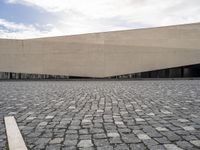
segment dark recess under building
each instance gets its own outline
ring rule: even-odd
[[[159,70],[150,71],[123,75],[109,77],[103,78],[100,79],[130,79],[157,78],[196,78],[200,77],[200,64],[195,64],[197,65],[191,65],[178,67],[165,69]],[[81,77],[70,76],[56,75],[38,74],[29,74],[23,73],[5,72],[1,72],[0,75],[0,79],[3,80],[29,80],[27,79],[34,80],[53,79],[98,79],[100,78]]]

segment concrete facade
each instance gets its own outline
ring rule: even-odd
[[[200,64],[200,23],[193,24],[189,24],[155,28],[131,30],[88,34],[44,38],[21,40],[0,39],[0,72],[32,73],[35,74],[63,75],[70,76],[93,77],[105,77],[142,72],[176,67],[196,64]]]

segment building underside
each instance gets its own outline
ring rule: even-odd
[[[193,24],[188,24],[154,28],[108,32],[96,33],[77,35],[32,39],[21,40],[7,39],[0,39],[0,79],[50,79],[87,78],[168,78],[191,77],[200,77],[200,41],[200,23],[195,23]]]
[[[200,64],[195,64],[197,65],[182,66],[180,67],[170,68],[159,70],[150,71],[146,72],[142,72],[138,73],[130,74],[115,76],[107,77],[103,79],[135,79],[154,78],[196,78],[200,77]],[[68,79],[100,79],[98,78],[94,78],[86,77],[88,78],[83,77],[56,75],[35,74],[18,73],[8,72],[0,72],[0,79],[8,80],[12,79],[13,80],[24,80],[29,79],[33,80],[48,79]]]

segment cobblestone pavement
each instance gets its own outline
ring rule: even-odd
[[[37,150],[41,149],[54,150],[60,149],[65,150],[79,149],[88,150],[110,150],[114,149],[119,150],[143,150],[147,149],[156,150],[179,150],[183,149],[194,150],[200,149],[200,80],[182,80],[178,81],[174,80],[168,81],[67,81],[17,82],[0,82],[0,149],[4,149],[6,144],[6,139],[3,116],[14,115],[16,119],[26,143],[29,149]]]

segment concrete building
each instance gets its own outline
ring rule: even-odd
[[[190,24],[144,29],[138,29],[122,31],[107,32],[55,37],[22,40],[6,39],[0,39],[0,71],[1,72],[0,78],[65,78],[73,76],[74,77],[85,77],[102,78],[115,76],[120,77],[179,77],[200,76],[200,68],[198,64],[200,64],[200,23],[193,23],[195,24]]]

